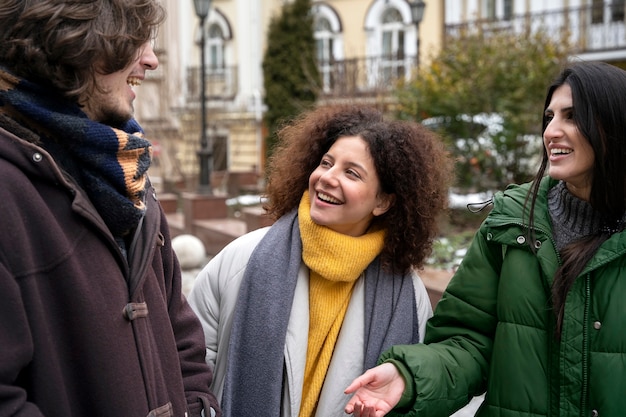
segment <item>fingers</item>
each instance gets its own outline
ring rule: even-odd
[[[353,393],[358,389],[370,383],[372,378],[370,378],[368,373],[366,371],[366,373],[358,377],[352,381],[352,382],[344,391],[345,394],[349,394]]]
[[[344,409],[345,413],[348,414],[352,414],[359,415],[359,414],[363,405],[363,403],[355,396],[349,400]]]
[[[350,385],[343,391],[347,394],[353,393],[358,389],[362,387],[367,386],[374,383],[382,377],[384,376],[383,370],[385,369],[385,365],[391,366],[395,369],[394,365],[387,364],[383,364],[368,370],[364,373],[358,377],[354,379]]]
[[[362,385],[358,380],[358,378],[354,380],[344,391],[345,394],[350,394],[354,393],[357,389],[361,387]]]
[[[345,410],[346,414],[351,414],[356,417],[381,417],[385,414],[381,411],[377,411],[377,408],[374,406],[368,406],[364,403],[360,402],[356,402],[355,404],[350,404],[346,406]]]

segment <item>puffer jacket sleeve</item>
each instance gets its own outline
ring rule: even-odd
[[[472,397],[482,393],[485,389],[496,324],[496,300],[500,268],[502,263],[502,246],[488,243],[486,231],[482,229],[476,235],[461,265],[448,286],[431,319],[427,325],[425,344],[395,346],[381,355],[380,362],[391,361],[399,367],[402,375],[409,375],[413,380],[407,384],[409,391],[414,390],[405,408],[393,411],[412,416],[446,417],[468,403]]]

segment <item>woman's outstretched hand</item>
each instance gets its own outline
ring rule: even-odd
[[[345,407],[346,414],[352,414],[357,417],[382,417],[394,408],[400,400],[405,388],[405,383],[404,379],[393,364],[389,363],[385,363],[367,371],[362,375],[357,378],[343,391],[347,394],[355,393]]]

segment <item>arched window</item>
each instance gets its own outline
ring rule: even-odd
[[[214,23],[209,26],[206,44],[208,61],[207,64],[209,72],[214,73],[223,72],[225,68],[224,55],[224,35],[222,30],[219,25]]]
[[[237,85],[236,68],[234,65],[233,52],[233,36],[229,22],[223,13],[217,8],[211,10],[206,23],[206,39],[205,48],[206,70],[207,77],[206,81],[207,97],[212,98],[217,98],[234,97],[237,91]]]
[[[390,7],[385,10],[381,18],[382,42],[382,60],[383,82],[388,82],[395,78],[403,77],[405,73],[405,36],[404,27],[401,14],[397,9]]]
[[[316,48],[317,60],[322,83],[322,87],[324,91],[330,91],[333,87],[332,67],[335,60],[333,54],[333,35],[331,31],[330,23],[327,19],[322,17],[316,20],[314,28],[314,35],[316,42]]]
[[[341,25],[337,14],[330,6],[323,4],[315,4],[312,9],[314,18],[314,36],[316,43],[316,55],[322,86],[322,90],[327,93],[336,88],[336,84],[342,82],[342,67],[343,51],[341,31]]]
[[[390,87],[394,81],[400,78],[409,79],[411,71],[417,60],[417,43],[418,35],[416,26],[412,21],[410,3],[405,0],[374,0],[371,5],[366,15],[365,24],[367,43],[367,82],[369,88],[381,88],[386,89]]]

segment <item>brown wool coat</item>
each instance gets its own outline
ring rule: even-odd
[[[168,226],[153,189],[148,192],[147,210],[139,238],[138,250],[130,249],[127,263],[109,231],[83,191],[64,176],[48,155],[39,148],[0,129],[0,257],[0,416],[97,416],[124,417],[201,415],[201,397],[217,404],[208,389],[213,375],[206,364],[202,330],[196,317],[182,296],[179,266],[171,247]]]

